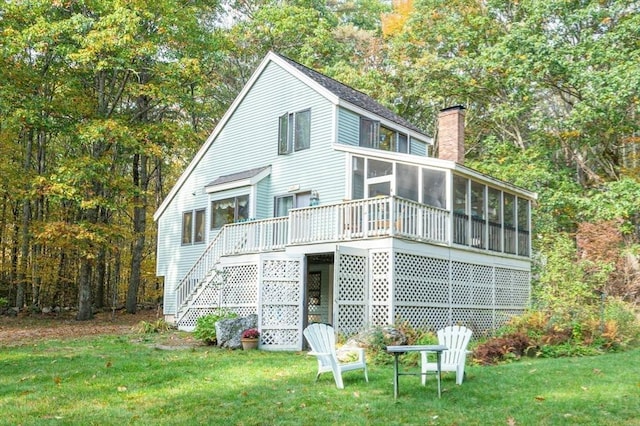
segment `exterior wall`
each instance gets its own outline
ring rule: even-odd
[[[339,108],[338,113],[338,143],[353,146],[359,146],[359,134],[360,122],[359,115],[347,110],[343,108]]]
[[[272,61],[263,71],[203,157],[186,180],[158,221],[159,229],[157,275],[165,277],[164,306],[165,314],[174,314],[176,309],[173,295],[179,282],[199,257],[208,243],[189,246],[181,246],[181,224],[183,211],[206,207],[208,237],[213,238],[217,232],[210,232],[210,204],[212,200],[224,198],[221,193],[206,194],[204,187],[218,177],[264,166],[271,165],[271,175],[259,183],[258,200],[251,200],[255,205],[256,218],[272,217],[273,211],[273,197],[290,193],[290,188],[295,187],[302,191],[318,190],[321,204],[339,201],[344,198],[345,160],[344,153],[333,150],[335,106],[324,97],[287,72]],[[285,113],[306,110],[311,109],[310,149],[292,153],[288,155],[278,155],[278,117]],[[248,193],[248,188],[237,193]]]

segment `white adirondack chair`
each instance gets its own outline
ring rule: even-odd
[[[358,354],[358,358],[355,362],[340,363],[336,354],[334,329],[330,325],[318,323],[315,323],[308,326],[303,332],[312,350],[309,354],[317,356],[318,366],[318,372],[316,378],[317,382],[319,375],[325,372],[332,372],[334,377],[337,388],[342,389],[344,388],[342,372],[360,369],[364,370],[365,380],[368,382],[367,368],[365,358],[364,349],[358,348],[352,349]]]
[[[468,353],[467,348],[472,334],[471,330],[462,326],[450,326],[437,331],[438,343],[447,347],[448,349],[444,351],[441,356],[441,371],[456,371],[456,384],[461,385],[464,377],[464,373],[466,358]],[[437,372],[437,366],[436,362],[429,362],[427,356],[427,352],[421,352],[421,358],[422,384],[426,385],[426,373],[430,371]]]

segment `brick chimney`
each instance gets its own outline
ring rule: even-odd
[[[446,160],[454,161],[460,164],[464,163],[465,150],[464,143],[464,118],[465,114],[463,105],[452,106],[441,110],[438,116],[437,145],[438,143],[438,158]]]

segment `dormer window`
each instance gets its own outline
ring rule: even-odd
[[[278,155],[284,155],[296,151],[304,150],[310,148],[310,110],[305,110],[297,112],[285,114],[279,117],[279,134]]]
[[[409,153],[409,145],[407,135],[380,124],[380,122],[363,117],[360,117],[360,123],[359,146],[395,152]]]

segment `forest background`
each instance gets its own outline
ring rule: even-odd
[[[604,300],[636,307],[640,297],[640,2],[595,0],[395,0],[298,0],[4,0],[0,9],[0,304],[40,310],[45,307],[74,307],[78,320],[90,319],[95,309],[124,306],[132,314],[142,304],[158,304],[162,297],[162,283],[155,276],[156,229],[151,215],[268,51],[274,50],[368,94],[432,135],[439,109],[459,104],[466,106],[466,165],[533,191],[540,195],[533,214],[535,265],[533,292],[535,307],[571,312],[582,306],[601,306]]]

